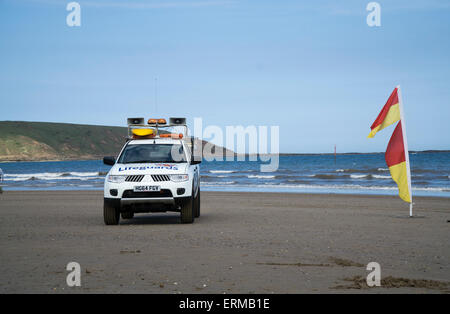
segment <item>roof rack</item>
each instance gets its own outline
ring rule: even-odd
[[[165,138],[169,138],[188,139],[188,128],[186,122],[186,118],[175,118],[171,117],[169,120],[169,124],[167,124],[165,119],[148,119],[147,125],[144,118],[127,118],[128,132],[127,139],[132,139]],[[164,132],[160,132],[160,129],[170,128],[173,127],[182,127],[183,133],[175,134],[177,133]],[[132,132],[138,129],[142,130],[141,135],[137,135]],[[143,130],[152,130],[147,132]]]

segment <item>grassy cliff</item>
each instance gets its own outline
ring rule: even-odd
[[[0,121],[0,161],[32,161],[55,160],[75,160],[98,159],[108,155],[117,155],[124,144],[126,140],[127,128],[123,127],[117,127],[73,124],[59,123],[35,122],[11,121]],[[224,149],[220,147],[215,147],[216,150]],[[230,151],[225,151],[229,154],[234,154]],[[203,141],[203,146],[207,143]]]
[[[113,127],[57,123],[33,122],[11,121],[0,122],[0,161],[50,160],[83,159],[94,159],[106,155],[115,155],[124,144],[126,135],[126,128],[122,127]]]

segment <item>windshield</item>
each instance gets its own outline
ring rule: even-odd
[[[183,148],[182,144],[136,144],[134,145],[127,145],[119,158],[118,163],[124,164],[129,163],[157,163],[161,162],[178,163],[186,162],[185,154]]]

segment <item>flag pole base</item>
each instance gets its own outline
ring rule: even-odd
[[[420,215],[401,215],[397,216],[394,216],[394,218],[412,219],[414,218],[418,219],[416,218],[426,218],[426,216]]]

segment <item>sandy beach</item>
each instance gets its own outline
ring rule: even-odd
[[[191,225],[180,224],[178,213],[136,215],[134,219],[121,221],[120,226],[104,226],[102,214],[103,198],[101,191],[81,191],[13,192],[7,191],[0,195],[0,293],[110,293],[114,292],[133,293],[380,293],[450,293],[450,198],[415,198],[415,213],[422,218],[407,218],[408,206],[396,197],[386,196],[202,192],[202,216]],[[382,287],[369,288],[365,285],[366,265],[370,262],[377,262],[381,265]],[[66,264],[73,261],[78,262],[82,268],[81,287],[69,288],[66,284]]]

